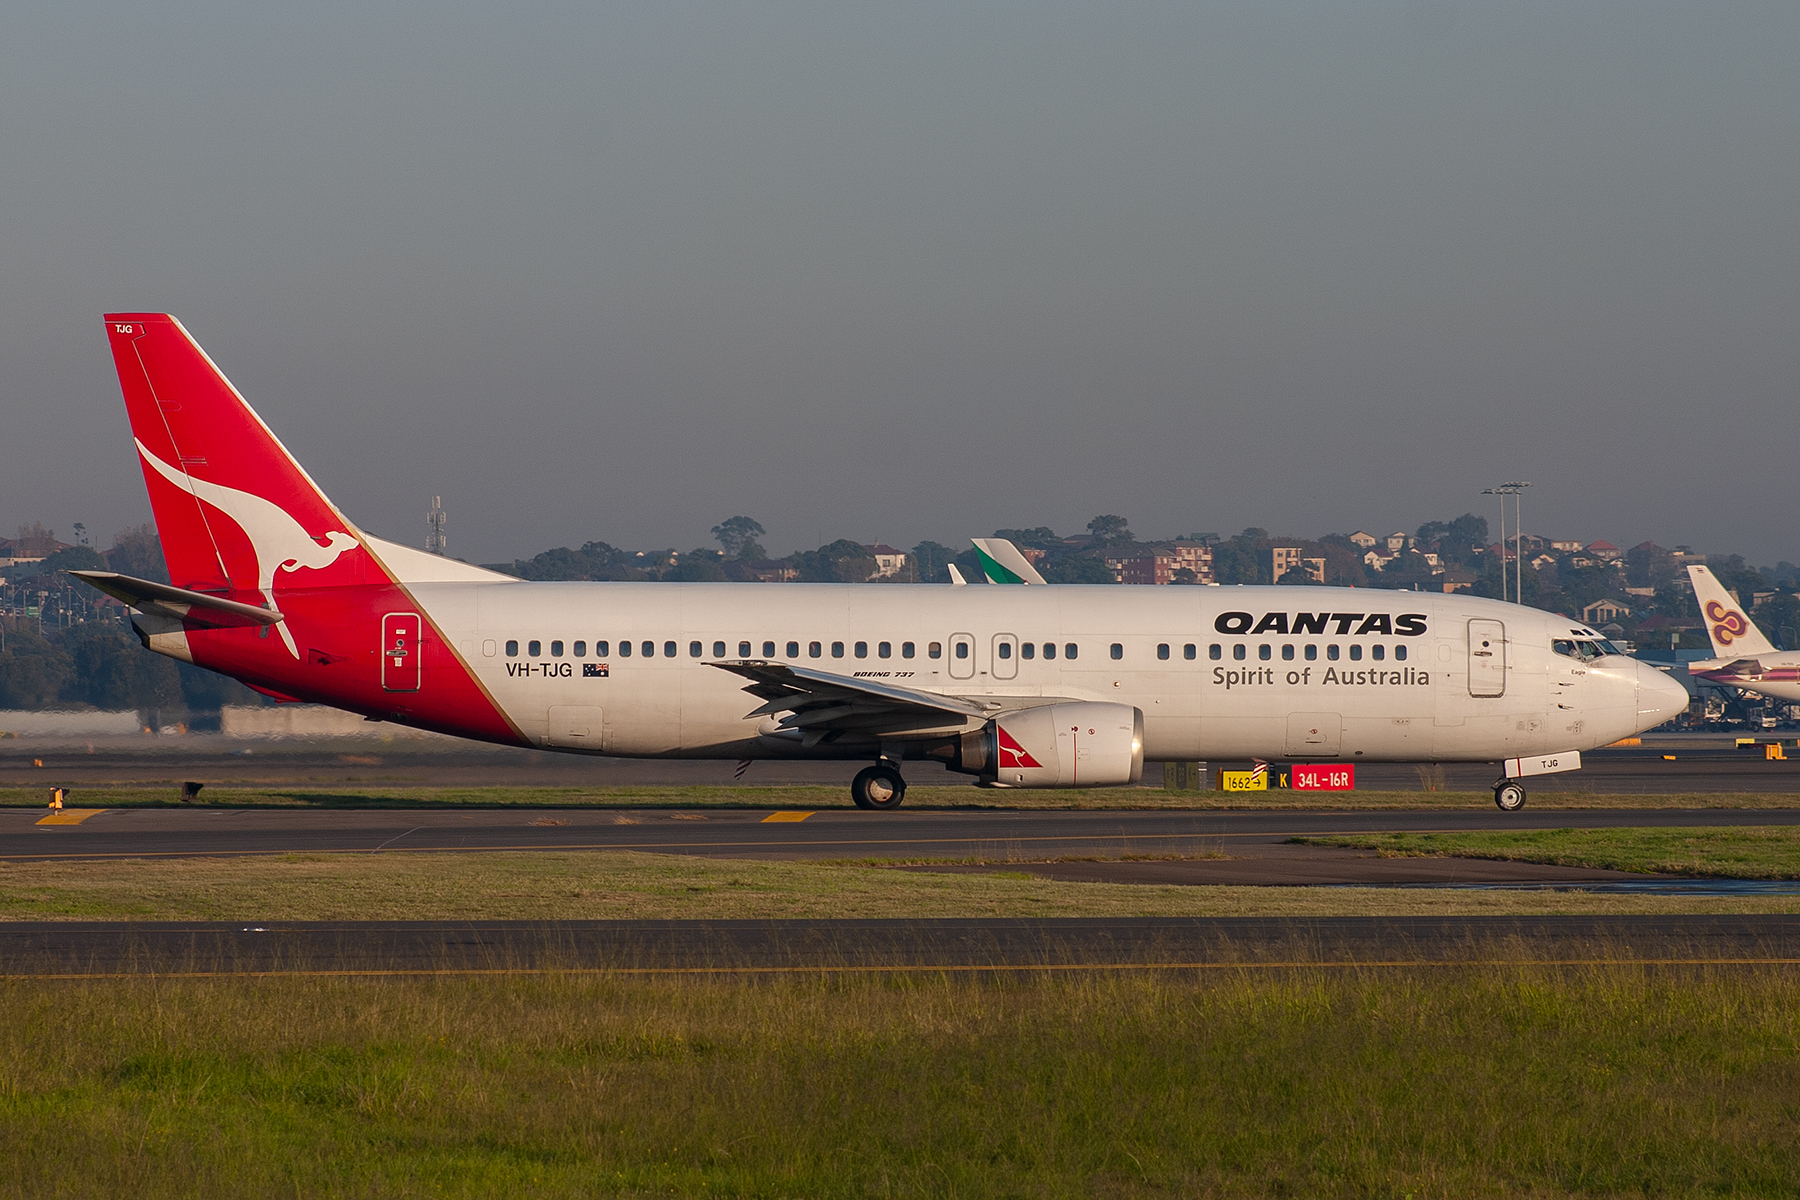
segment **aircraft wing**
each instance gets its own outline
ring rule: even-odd
[[[1725,676],[1749,678],[1759,678],[1765,673],[1763,665],[1757,658],[1741,658],[1733,660],[1713,660],[1688,664],[1690,674],[1702,674],[1710,676]]]
[[[139,611],[164,615],[204,625],[220,626],[273,625],[284,620],[284,614],[272,609],[241,603],[206,593],[192,591],[111,572],[75,570],[68,573]]]
[[[739,660],[709,664],[751,681],[744,690],[765,701],[745,718],[782,714],[779,729],[798,733],[804,746],[814,745],[831,735],[854,731],[871,736],[900,736],[932,729],[961,728],[971,719],[984,719],[996,705],[986,706],[958,697],[925,692],[872,679],[851,677],[787,664],[756,660]]]

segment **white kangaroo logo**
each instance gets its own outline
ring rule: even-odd
[[[356,539],[342,531],[327,532],[323,546],[283,509],[258,495],[195,478],[161,461],[135,438],[139,453],[168,481],[225,513],[237,524],[251,543],[257,560],[258,588],[272,609],[277,608],[272,591],[276,571],[292,572],[300,568],[321,569],[331,565],[340,554],[359,545]],[[275,626],[296,661],[300,657],[292,634],[284,621]]]

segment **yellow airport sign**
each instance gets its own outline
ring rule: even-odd
[[[1220,771],[1220,789],[1224,791],[1266,791],[1268,784],[1268,777],[1266,771]]]

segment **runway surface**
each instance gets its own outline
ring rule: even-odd
[[[0,809],[0,860],[167,858],[333,852],[375,854],[493,851],[632,851],[742,859],[926,862],[1038,863],[1034,870],[1053,877],[1121,882],[1276,884],[1578,883],[1644,879],[1643,875],[1474,859],[1386,858],[1354,850],[1288,845],[1293,837],[1388,831],[1443,831],[1692,826],[1800,825],[1800,810],[1588,810],[1507,814],[1494,811],[1079,811],[931,810],[878,813],[855,811],[537,809],[511,810],[124,809],[66,813],[62,824],[44,825],[44,810]]]
[[[178,786],[184,779],[231,787],[382,788],[734,786],[735,764],[725,761],[610,759],[490,746],[447,738],[243,740],[214,735],[81,740],[26,738],[0,740],[0,787]],[[1533,780],[1532,794],[1545,798],[1562,791],[1588,791],[1607,794],[1714,792],[1800,793],[1800,750],[1789,761],[1767,761],[1760,752],[1733,750],[1731,735],[1648,735],[1641,746],[1588,752],[1581,771]],[[860,762],[762,762],[753,763],[741,783],[751,790],[759,786],[822,785],[846,789]],[[1358,785],[1365,790],[1421,790],[1421,768],[1413,764],[1358,764]],[[1424,771],[1442,771],[1442,788],[1487,791],[1497,774],[1493,764],[1448,764]],[[931,762],[911,762],[905,768],[912,785],[972,787],[972,781]],[[1151,763],[1145,782],[1159,783],[1160,767]],[[1214,761],[1210,768],[1243,768],[1248,763]]]
[[[1656,916],[1652,917],[1236,918],[523,922],[220,924],[0,924],[0,977],[74,978],[121,975],[406,975],[592,971],[655,974],[875,971],[1051,972],[1085,968],[1223,970],[1332,965],[1417,966],[1436,964],[1579,964],[1621,962],[1800,966],[1800,916]]]

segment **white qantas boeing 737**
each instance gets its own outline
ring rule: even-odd
[[[1717,685],[1733,687],[1788,702],[1800,702],[1800,651],[1778,651],[1743,611],[1743,607],[1706,566],[1689,566],[1688,570],[1716,658],[1689,663],[1690,674]]]
[[[867,760],[851,789],[859,807],[894,808],[904,796],[903,762],[932,759],[993,786],[1027,788],[1128,785],[1150,760],[1280,757],[1313,762],[1504,761],[1495,800],[1509,811],[1525,803],[1521,776],[1578,767],[1580,752],[1657,725],[1687,705],[1684,690],[1567,618],[1504,603],[1438,594],[1300,587],[893,586],[525,582],[368,536],[334,507],[176,319],[162,314],[110,314],[105,321],[172,582],[169,586],[100,571],[76,574],[135,608],[134,626],[149,649],[232,676],[277,699],[324,703],[380,719],[498,743],[613,756]]]

